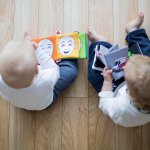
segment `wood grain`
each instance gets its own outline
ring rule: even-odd
[[[22,109],[17,108],[11,105],[10,108],[10,120],[9,137],[9,150],[34,150],[35,138],[35,112],[31,111],[27,111]]]
[[[95,91],[91,85],[89,87],[89,149],[92,150],[115,149],[115,126],[109,118],[105,116],[104,115],[99,109],[98,107],[99,101],[98,95]],[[94,0],[96,1],[89,0],[89,24],[92,28],[96,30],[96,32],[107,37],[109,41],[109,42],[113,43],[113,13],[112,15],[113,9],[113,1],[107,0],[100,0],[102,1]],[[105,10],[104,8],[105,6]]]
[[[115,126],[110,119],[103,114],[98,108],[99,100],[98,96],[94,89],[90,86],[89,89],[89,150],[110,149],[115,149]]]
[[[0,150],[82,150],[149,150],[150,146],[150,123],[139,127],[131,128],[126,128],[116,125],[98,109],[99,99],[94,89],[87,80],[87,60],[79,60],[79,75],[73,85],[67,89],[49,109],[37,112],[19,109],[4,101],[0,97]],[[125,35],[126,37],[125,27],[128,22],[135,18],[138,11],[143,11],[145,15],[145,20],[142,27],[146,29],[148,35],[150,36],[150,19],[149,15],[150,1],[148,0],[68,0],[23,0],[0,0],[0,51],[6,42],[14,38],[21,38],[26,30],[31,31],[33,37],[41,37],[55,34],[55,30],[60,30],[64,33],[68,33],[74,31],[85,31],[88,25],[99,33],[107,37],[110,43],[119,43],[120,48],[125,45]]]
[[[9,150],[34,150],[35,138],[35,112],[26,111],[21,109],[18,109],[12,106],[10,108],[10,119],[9,138]],[[37,17],[38,11],[38,6],[39,8],[38,2],[39,4],[38,0],[31,0],[33,1],[27,0],[25,1],[15,0],[14,6],[15,4],[14,19],[14,23],[13,38],[22,38],[24,34],[25,31],[32,31],[32,35],[36,35],[38,27],[37,25],[38,23],[38,15]]]
[[[85,32],[88,24],[88,1],[86,0],[81,0],[83,1],[77,0],[64,0],[64,33],[67,33],[75,31]],[[87,79],[87,64],[86,60],[80,60],[79,58],[78,62],[79,66],[79,73],[77,78],[70,88],[65,92],[64,97],[88,97],[88,92],[87,88],[88,84]]]
[[[143,13],[144,11],[144,22],[141,28],[144,28],[145,29],[148,36],[150,37],[150,19],[148,11],[149,11],[150,5],[150,1],[148,0],[144,0],[142,1],[138,0],[138,12],[142,11]],[[145,124],[147,125],[142,126],[142,143],[141,141],[142,145],[142,150],[148,150],[150,147],[150,141],[149,143],[150,139],[150,124]]]
[[[121,47],[125,46],[126,42],[125,41],[126,33],[125,28],[128,22],[132,20],[136,17],[137,13],[137,11],[138,7],[137,9],[138,3],[137,5],[137,0],[125,0],[127,1],[120,0],[122,1],[118,0],[113,0],[113,8],[114,24],[114,43],[118,43],[120,46]]]
[[[37,15],[39,22],[38,27],[39,25],[38,32],[38,36],[42,36],[43,37],[52,35],[56,34],[56,31],[59,30],[63,32],[64,22],[64,7],[63,0],[40,0],[39,7],[40,5],[39,9],[38,16]]]
[[[113,4],[114,20],[114,42],[119,44],[121,47],[125,46],[125,41],[126,33],[125,28],[127,23],[135,18],[137,14],[137,0],[129,0],[125,1],[113,0]],[[116,149],[118,150],[122,149],[123,150],[127,149],[131,150],[136,149],[141,149],[141,129],[140,127],[134,128],[125,128],[118,126],[117,125],[115,129],[116,133]],[[135,138],[136,136],[136,140]]]
[[[62,123],[62,98],[60,97],[57,101],[46,110],[42,111],[36,112],[36,129],[35,146],[35,150],[49,150],[47,149],[54,150],[61,150],[61,133],[62,127],[61,129]]]
[[[143,27],[147,32],[147,33],[150,38],[150,19],[149,15],[150,1],[148,0],[141,0],[143,1],[139,0],[138,1],[138,12],[142,12],[140,11],[144,12],[145,18],[144,17],[144,22],[141,28]]]
[[[13,22],[14,4],[14,0],[1,0],[0,3],[0,51],[1,51],[3,47],[6,43],[8,41],[12,39],[13,31]],[[9,148],[9,103],[5,101],[0,97],[0,149],[3,150],[8,150]]]
[[[61,132],[62,106],[62,97],[60,97],[55,104],[54,104],[47,110],[40,112],[36,112],[36,130],[35,145],[35,149],[38,150],[49,150],[47,149],[54,150],[61,150]],[[57,29],[63,32],[63,26],[64,22],[63,13],[64,15],[63,1],[61,0],[50,0],[52,1],[44,0],[46,1],[40,0],[39,3],[38,22],[38,36],[47,36],[54,35]]]
[[[62,119],[62,150],[87,150],[88,148],[88,99],[86,98],[66,98],[63,100]]]

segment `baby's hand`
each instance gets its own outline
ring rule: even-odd
[[[104,81],[111,82],[112,82],[113,79],[111,74],[112,72],[112,70],[108,70],[106,67],[103,69],[103,73],[102,74],[104,78]]]

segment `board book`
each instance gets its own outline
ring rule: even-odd
[[[73,33],[65,34],[55,34],[57,35],[41,38],[36,38],[31,41],[38,43],[39,47],[40,48],[45,51],[55,60],[57,60],[67,58],[88,58],[88,46],[86,33],[82,33],[74,32]]]
[[[101,45],[97,45],[95,49],[95,54],[93,63],[92,68],[92,69],[100,71],[103,71],[103,69],[105,66],[109,69],[112,69],[112,75],[115,80],[117,80],[124,76],[123,65],[124,67],[128,59],[129,56],[129,58],[131,57],[135,54],[142,54],[142,52],[138,44],[134,44],[132,47],[128,48],[127,46],[120,49],[117,43],[110,48],[109,49]]]

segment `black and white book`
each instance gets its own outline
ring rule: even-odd
[[[123,66],[126,64],[128,57],[128,48],[127,46],[123,48],[119,48],[118,44],[113,45],[110,49],[109,49],[101,45],[99,46],[97,45],[95,49],[95,54],[93,63],[92,68],[92,69],[102,71],[105,66],[109,69],[112,69],[112,75],[115,80],[117,80],[124,76]]]

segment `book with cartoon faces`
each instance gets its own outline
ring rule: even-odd
[[[76,32],[72,32],[74,33],[66,34],[57,34],[54,36],[50,36],[45,38],[41,38],[33,39],[34,42],[38,43],[40,49],[44,51],[55,60],[57,60],[67,58],[86,58],[88,57],[88,53],[87,38],[85,33],[78,34],[80,33]]]

